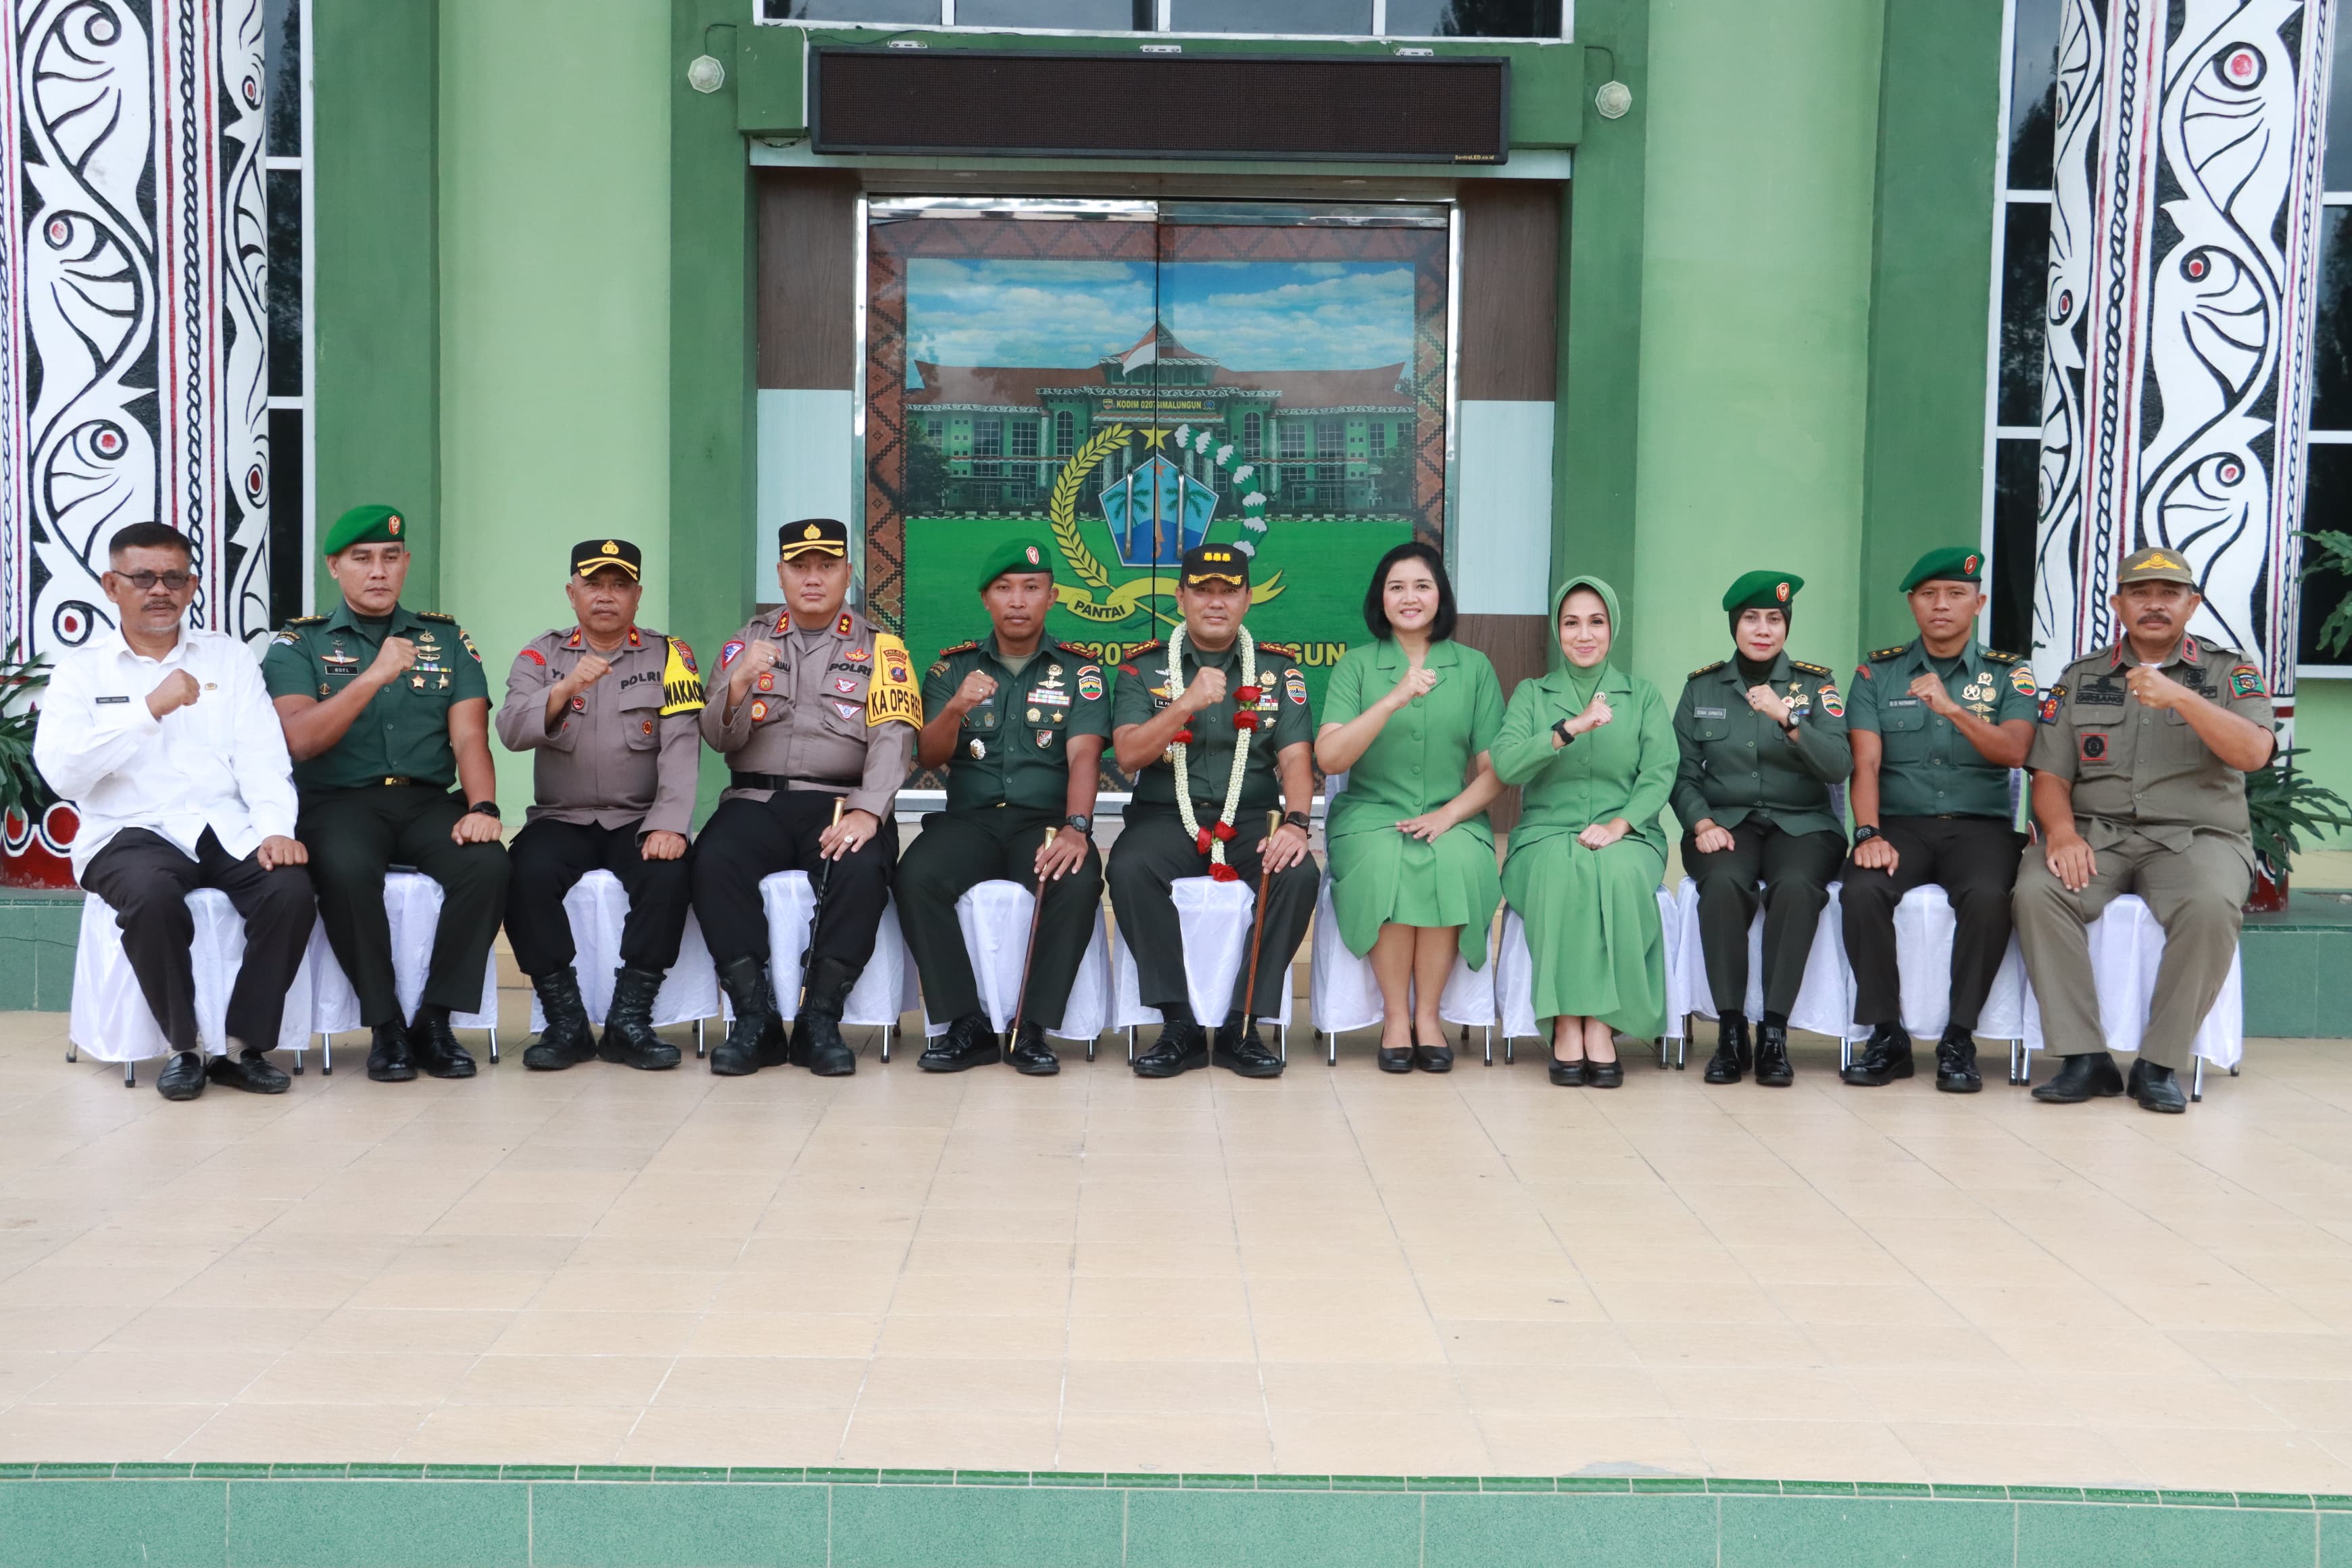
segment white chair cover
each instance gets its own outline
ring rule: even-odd
[[[1029,889],[1011,880],[992,879],[977,884],[960,897],[955,907],[959,924],[991,1027],[1000,1034],[1010,1026],[1013,1011],[1018,1004],[1034,897]],[[1109,1012],[1109,959],[1103,919],[1098,906],[1095,922],[1059,1026],[1047,1031],[1055,1038],[1091,1042],[1105,1031]],[[935,1037],[945,1033],[952,1020],[933,1020],[925,1008],[925,1035]]]
[[[1255,889],[1245,881],[1219,882],[1209,877],[1176,879],[1171,885],[1171,897],[1179,915],[1188,998],[1194,1018],[1213,1026],[1223,1022],[1236,984],[1245,967],[1255,905]],[[1123,930],[1111,953],[1113,996],[1110,1026],[1123,1028],[1162,1023],[1162,1014],[1140,1002],[1139,974]],[[1287,1027],[1293,1016],[1291,987],[1284,987],[1279,1017],[1261,1020]]]
[[[1894,913],[1902,1019],[1905,1027],[1916,1040],[1939,1040],[1949,1020],[1949,985],[1956,917],[1943,888],[1930,884],[1913,889],[1900,900]],[[2013,934],[1979,1016],[1975,1033],[1987,1038],[2015,1040],[2023,1035],[2027,987],[2021,953]],[[1845,1032],[1849,1040],[1867,1039],[1870,1026],[1849,1023]]]
[[[575,944],[574,969],[591,1022],[601,1027],[604,1022],[613,990],[614,972],[620,967],[621,931],[628,911],[627,893],[616,875],[602,868],[586,873],[569,891],[562,902]],[[704,1020],[719,1014],[720,997],[715,969],[695,916],[689,911],[678,960],[666,975],[655,999],[652,1022],[657,1027]],[[546,1018],[535,993],[530,1006],[530,1028],[532,1033],[543,1032]]]
[[[1497,986],[1504,1037],[1507,1041],[1526,1037],[1540,1037],[1539,1021],[1533,1013],[1531,957],[1520,913],[1505,905],[1502,942],[1497,951]],[[1679,939],[1679,914],[1674,895],[1662,887],[1656,890],[1662,925],[1667,999],[1666,1038],[1681,1038],[1681,1016],[1677,1009],[1679,973],[1683,963]]]
[[[770,941],[770,975],[780,1016],[789,1021],[798,1015],[802,987],[802,954],[816,904],[807,873],[791,869],[763,878],[761,889]],[[855,1026],[896,1028],[903,1014],[920,1007],[917,977],[891,901],[886,905],[877,931],[875,951],[846,999],[842,1023]],[[721,994],[721,1016],[732,1023],[731,1004]]]
[[[1328,1036],[1378,1026],[1385,1016],[1381,994],[1369,959],[1355,956],[1341,939],[1332,902],[1332,884],[1327,877],[1318,898],[1310,962],[1310,1019],[1316,1032]],[[1438,1011],[1443,1022],[1489,1029],[1496,1020],[1496,962],[1491,946],[1486,965],[1475,971],[1457,954],[1439,999]]]
[[[81,913],[68,1025],[69,1038],[81,1054],[104,1062],[137,1061],[169,1055],[171,1047],[147,1004],[124,950],[114,910],[94,894],[87,894]],[[191,953],[200,1046],[209,1055],[226,1055],[225,1021],[228,997],[245,950],[243,921],[222,890],[203,888],[185,897],[194,927]],[[270,1048],[299,1052],[309,1045],[313,1005],[313,963],[307,953],[289,989],[279,1035]]]
[[[390,928],[397,999],[404,1016],[414,1016],[425,982],[443,897],[441,885],[423,873],[394,871],[385,876],[384,897]],[[314,927],[306,961],[315,976],[311,1029],[331,1035],[362,1027],[360,1002],[335,958],[322,923]],[[498,1026],[498,994],[495,952],[486,959],[480,1002],[475,1011],[451,1014],[450,1022],[454,1027],[493,1030]]]
[[[1853,992],[1843,941],[1839,900],[1842,883],[1832,882],[1810,949],[1804,978],[1789,1020],[1791,1028],[1845,1037],[1851,1022]],[[1675,920],[1669,926],[1670,951],[1679,951],[1680,964],[1668,963],[1667,1038],[1683,1038],[1686,1017],[1694,1014],[1711,1019],[1717,1017],[1701,949],[1696,882],[1686,876],[1680,884]],[[1748,980],[1744,1012],[1753,1021],[1763,1012],[1761,940],[1764,911],[1759,908],[1749,931]]]
[[[2115,899],[2087,930],[2100,1015],[2109,1050],[2136,1054],[2142,1041],[2162,954],[2165,932],[2141,898],[2128,894]],[[2243,1011],[2241,957],[2234,954],[2227,979],[2192,1043],[2192,1055],[2222,1068],[2235,1068],[2243,1056]],[[2027,1054],[2045,1048],[2040,1009],[2028,981],[2023,1009],[2022,1044]]]

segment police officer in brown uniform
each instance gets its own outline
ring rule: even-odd
[[[2018,937],[2039,1002],[2049,1048],[2063,1058],[2059,1072],[2032,1096],[2063,1104],[2128,1092],[2146,1110],[2178,1113],[2187,1107],[2175,1073],[2188,1065],[2192,1043],[2230,971],[2253,867],[2243,775],[2269,764],[2275,746],[2271,702],[2259,668],[2241,651],[2203,643],[2185,630],[2202,598],[2183,557],[2164,548],[2141,550],[2124,562],[2111,602],[2122,637],[2072,664],[2044,697],[2029,761],[2042,850],[2025,855],[2013,901]],[[2085,929],[2118,894],[2137,892],[2167,933],[2142,1047],[2126,1083],[2105,1048]]]
[[[696,800],[701,684],[688,644],[635,625],[642,595],[642,551],[631,542],[607,538],[573,546],[566,590],[577,624],[544,632],[521,649],[512,663],[496,727],[502,744],[534,755],[535,804],[511,846],[507,930],[518,964],[530,979],[546,1021],[541,1037],[523,1053],[528,1068],[558,1070],[596,1056],[646,1070],[675,1067],[681,1053],[652,1030],[652,1007],[665,973],[677,961],[690,905],[687,837]],[[629,903],[603,1041],[595,1040],[573,966],[575,948],[562,900],[583,876],[600,868],[617,876]]]
[[[778,577],[784,606],[754,617],[722,648],[717,683],[699,716],[702,737],[729,761],[731,781],[698,842],[693,866],[693,907],[736,1016],[726,1041],[710,1055],[712,1071],[731,1077],[791,1061],[824,1077],[854,1073],[856,1059],[838,1029],[846,997],[872,953],[896,857],[895,794],[908,773],[923,716],[919,691],[904,643],[844,606],[852,578],[845,523],[813,518],[780,529]],[[804,974],[805,994],[788,1047],[768,977],[769,934],[759,887],[764,876],[795,868],[815,873],[823,867],[824,885]]]

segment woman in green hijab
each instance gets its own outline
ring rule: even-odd
[[[1664,1014],[1664,941],[1655,897],[1665,865],[1666,839],[1658,820],[1674,784],[1679,754],[1667,707],[1656,686],[1608,662],[1620,618],[1617,595],[1600,578],[1580,575],[1560,587],[1553,602],[1553,619],[1566,667],[1516,688],[1491,754],[1503,783],[1525,785],[1523,818],[1511,832],[1503,876],[1504,895],[1525,921],[1532,965],[1533,1012],[1553,1019],[1551,1079],[1557,1085],[1615,1088],[1623,1080],[1612,1037],[1616,1031],[1648,1039],[1660,1032]]]

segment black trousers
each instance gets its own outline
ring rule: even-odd
[[[402,1022],[393,967],[389,922],[383,899],[385,873],[394,865],[411,867],[439,883],[445,894],[420,1005],[468,1012],[479,1005],[484,971],[503,917],[509,873],[508,852],[499,842],[458,845],[450,833],[467,807],[459,796],[428,784],[309,792],[302,798],[297,834],[309,849],[320,922],[361,1005],[363,1026]]]
[[[1140,1001],[1171,1017],[1190,1016],[1180,923],[1169,889],[1178,878],[1208,876],[1210,862],[1185,831],[1174,808],[1129,805],[1108,858],[1107,877],[1120,932],[1136,962]],[[1312,920],[1321,881],[1321,871],[1312,857],[1274,877],[1267,890],[1256,989],[1247,1009],[1251,1018],[1278,1016],[1281,999],[1291,983],[1290,965]],[[1235,838],[1226,845],[1226,858],[1255,891],[1258,882],[1260,846],[1266,836],[1263,812],[1239,813]],[[1245,955],[1228,1008],[1228,1016],[1243,1008],[1249,971]],[[1214,1027],[1223,1019],[1196,1020]],[[1200,817],[1205,826],[1214,814],[1203,812]]]
[[[1855,1023],[1869,1026],[1900,1022],[1900,993],[1894,918],[1895,908],[1910,889],[1933,882],[1943,889],[1957,917],[1948,993],[1950,1026],[1973,1030],[2006,951],[2011,930],[2011,897],[2025,840],[2002,819],[1969,816],[1882,816],[1881,836],[1898,854],[1894,871],[1856,867],[1850,857],[1843,871],[1841,901],[1844,944],[1856,984]]]
[[[721,968],[739,958],[755,955],[764,965],[770,954],[770,936],[759,887],[763,877],[796,868],[818,877],[820,835],[829,826],[836,795],[816,791],[777,792],[764,802],[739,796],[721,803],[698,837],[691,861],[692,905],[713,960]],[[887,906],[898,841],[895,819],[884,818],[878,832],[859,849],[829,866],[808,963],[830,956],[860,973],[873,954],[880,917]]]
[[[1832,830],[1796,835],[1752,819],[1732,828],[1733,848],[1701,854],[1687,832],[1681,846],[1685,868],[1697,886],[1701,942],[1712,998],[1719,1016],[1745,1013],[1748,974],[1748,938],[1758,903],[1757,883],[1764,883],[1762,946],[1764,1011],[1785,1016],[1795,1005],[1822,911],[1845,848],[1843,836]]]
[[[930,1016],[942,1022],[982,1011],[982,1003],[955,910],[956,900],[982,880],[1014,880],[1035,893],[1034,858],[1048,829],[1065,820],[1062,810],[1004,807],[939,812],[925,817],[921,833],[899,861],[895,879],[900,921],[918,968]],[[1078,868],[1045,885],[1024,1005],[1024,1016],[1050,1028],[1060,1025],[1084,953],[1099,918],[1102,876],[1100,854],[1091,847]]]
[[[255,856],[232,857],[208,827],[199,837],[194,859],[152,830],[133,828],[120,832],[85,866],[80,885],[114,909],[125,951],[148,1005],[174,1052],[199,1050],[191,951],[194,925],[184,900],[191,891],[209,888],[224,891],[245,923],[246,948],[226,1013],[226,1033],[238,1045],[259,1050],[276,1049],[287,997],[318,916],[311,879],[299,865],[263,869]]]
[[[690,859],[648,860],[640,852],[641,820],[613,828],[541,818],[526,825],[509,845],[510,878],[505,924],[519,968],[534,979],[570,968],[577,952],[562,900],[590,870],[612,871],[627,893],[629,908],[623,925],[620,955],[625,967],[663,974],[677,962],[690,906]]]

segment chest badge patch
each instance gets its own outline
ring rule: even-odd
[[[755,700],[751,706],[751,715],[754,723],[763,721],[768,716],[768,704],[763,700]]]
[[[720,655],[720,666],[722,669],[731,663],[743,650],[746,644],[739,639],[730,639],[722,645]]]
[[[652,720],[648,719],[641,721],[641,732],[645,735],[649,737],[654,734],[656,727]]]
[[[1041,729],[1035,731],[1037,745],[1042,748],[1051,747],[1056,732],[1050,729]]]
[[[770,691],[773,689],[773,676],[769,673],[763,673],[757,679],[757,689],[761,691]]]
[[[845,720],[855,720],[862,716],[863,710],[856,705],[835,702],[832,704],[836,712]]]
[[[2081,761],[2091,763],[2103,763],[2107,760],[2108,749],[2108,741],[2105,735],[2098,733],[2084,733],[2079,738]]]
[[[969,754],[976,761],[984,760],[987,754],[986,743],[983,739],[974,738],[968,744]]]
[[[854,695],[857,689],[857,683],[853,678],[837,676],[833,679],[833,685],[835,691],[844,695]]]

